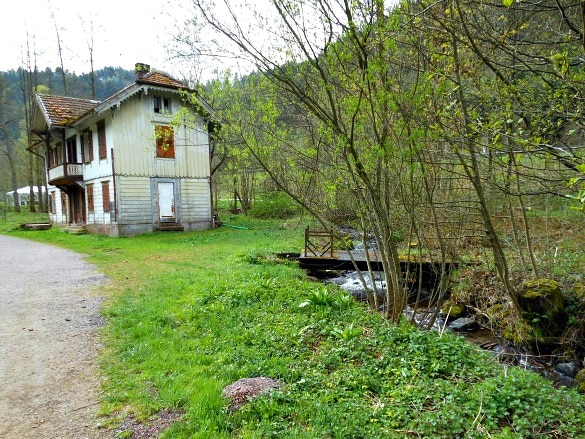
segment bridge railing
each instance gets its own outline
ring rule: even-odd
[[[333,234],[333,230],[311,230],[308,226],[305,230],[305,257],[310,257],[323,258],[327,257],[334,258]]]

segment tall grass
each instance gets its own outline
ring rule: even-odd
[[[159,233],[119,239],[90,235],[72,236],[55,229],[44,232],[10,232],[67,247],[88,255],[89,260],[115,281],[103,313],[109,322],[103,333],[105,348],[101,359],[105,380],[101,413],[113,428],[128,414],[144,421],[162,409],[178,409],[185,415],[161,436],[169,438],[325,438],[447,437],[578,437],[585,434],[585,399],[573,391],[553,389],[551,384],[533,373],[504,368],[459,337],[419,331],[405,324],[392,326],[366,307],[347,299],[339,292],[310,281],[294,264],[274,258],[272,253],[300,250],[304,227],[303,221],[276,222],[233,216],[223,220],[240,228],[229,227],[194,233]],[[260,398],[236,412],[230,412],[220,394],[223,387],[241,377],[268,376],[281,380],[283,387],[270,398]]]

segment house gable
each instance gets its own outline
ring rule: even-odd
[[[84,119],[94,114],[101,114],[114,107],[119,109],[122,102],[139,93],[149,94],[149,92],[170,92],[176,94],[183,91],[187,93],[196,93],[188,85],[164,73],[156,71],[146,71],[138,76],[136,81],[103,101],[68,97],[45,94],[36,94],[37,107],[43,117],[41,122],[40,118],[35,118],[34,131],[43,131],[50,128],[73,126],[77,125]],[[211,112],[211,107],[198,97],[202,109],[208,114]]]

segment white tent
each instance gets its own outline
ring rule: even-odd
[[[30,186],[20,188],[16,190],[19,196],[19,201],[21,206],[29,205],[30,191]],[[14,191],[6,192],[6,201],[9,206],[14,204]],[[38,192],[38,187],[33,185],[33,190],[35,195],[35,199]],[[44,185],[42,189],[43,195],[46,191]],[[38,204],[38,199],[36,199],[36,203]]]

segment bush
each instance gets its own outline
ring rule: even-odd
[[[270,192],[263,195],[261,200],[255,201],[252,209],[247,214],[252,217],[267,219],[273,218],[282,219],[289,218],[295,215],[299,210],[292,199],[286,194],[282,192]]]

